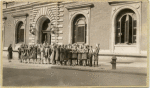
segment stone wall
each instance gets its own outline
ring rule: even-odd
[[[16,22],[22,19],[22,17],[15,17],[17,18],[12,17],[12,15],[17,14],[28,13],[29,15],[26,20],[26,30],[25,28],[26,36],[26,42],[27,44],[32,43],[36,43],[36,36],[38,36],[37,34],[35,35],[30,34],[29,29],[30,31],[30,25],[32,24],[35,29],[36,28],[36,24],[41,16],[47,16],[49,17],[51,22],[55,24],[59,29],[57,38],[57,42],[60,44],[68,44],[70,40],[70,35],[69,37],[70,29],[69,31],[70,21],[70,13],[66,6],[70,4],[70,5],[76,3],[74,2],[65,2],[61,3],[44,3],[37,5],[28,4],[29,8],[19,9],[14,10],[6,12],[7,11],[4,11],[3,16],[8,18],[7,19],[5,22],[4,41],[4,47],[8,47],[10,45],[8,44],[13,44],[14,49],[16,47],[15,40],[15,32]],[[112,21],[112,16],[111,14],[112,10],[112,6],[110,6],[108,2],[89,2],[91,3],[95,6],[91,7],[89,12],[87,16],[91,16],[87,19],[89,19],[89,37],[88,42],[89,40],[89,45],[95,46],[96,43],[100,43],[101,50],[105,51],[109,51],[111,50],[110,45],[111,47],[111,43]],[[148,10],[146,10],[147,8],[147,2],[142,2],[141,13],[142,18],[141,27],[141,34],[140,39],[141,37],[140,46],[140,51],[147,51],[147,39],[148,31],[147,33],[148,28],[147,19]],[[56,42],[55,39],[55,35],[52,35],[52,42]]]

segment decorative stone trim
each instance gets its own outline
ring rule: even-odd
[[[140,39],[141,31],[141,8],[140,10],[141,6],[141,1],[137,2],[131,1],[124,1],[120,2],[119,0],[119,2],[113,1],[114,2],[109,2],[110,5],[112,5],[112,10],[111,14],[112,20],[112,25],[110,33],[111,34],[110,39],[111,45],[110,43],[110,48],[112,53],[116,52],[117,53],[121,53],[119,50],[120,50],[124,51],[122,53],[128,53],[128,52],[132,47],[132,53],[136,53],[140,54],[141,53],[140,50],[140,43],[141,37]],[[122,10],[124,9],[130,9],[134,11],[136,15],[137,19],[137,24],[136,39],[137,39],[136,46],[134,48],[131,46],[129,47],[128,45],[128,48],[125,48],[122,46],[121,45],[119,49],[116,45],[115,47],[115,33],[114,31],[116,30],[116,26],[113,25],[115,25],[115,21],[118,13]]]
[[[26,17],[22,17],[17,18],[18,16],[17,14],[16,16],[14,15],[15,16],[14,19],[15,17],[14,21],[15,29],[14,34],[15,36],[13,40],[14,40],[13,44],[14,46],[13,47],[14,49],[17,44],[16,41],[16,36],[17,38],[16,33],[18,22],[22,21],[23,23],[23,27],[21,28],[24,28],[24,43],[26,43]],[[21,15],[23,16],[23,14]]]
[[[52,40],[58,39],[55,37],[51,37]]]
[[[58,43],[58,45],[62,45],[64,43]]]
[[[76,9],[88,7],[93,7],[95,5],[92,3],[74,3],[76,4],[72,4],[65,7],[69,10],[74,9]]]
[[[58,22],[63,22],[63,19],[59,19]]]
[[[58,31],[59,34],[62,34],[64,32],[62,31]]]
[[[52,34],[50,35],[53,37],[58,37],[58,35]]]
[[[30,15],[32,15],[31,19],[30,24],[32,24],[33,27],[31,28],[35,28],[38,32],[39,29],[37,25],[39,25],[40,20],[42,17],[43,16],[47,17],[51,22],[52,24],[58,27],[58,31],[60,27],[61,29],[63,26],[64,25],[58,23],[63,21],[64,20],[59,18],[64,16],[62,12],[60,14],[60,7],[63,7],[63,5],[60,5],[58,2],[57,4],[49,5],[50,6],[47,5],[43,6],[45,5],[41,6],[42,5],[38,6],[34,6],[33,9],[32,14]],[[58,37],[57,39],[58,35],[53,34],[55,35],[50,35],[52,36],[51,39],[51,40],[58,39]],[[38,37],[36,37],[35,39],[35,43],[38,39]],[[38,36],[40,34],[35,35]],[[63,10],[62,8],[61,10]],[[53,42],[52,40],[51,42]],[[39,7],[41,8],[38,8]]]
[[[60,5],[57,7],[61,7],[59,8],[64,7],[64,5]]]
[[[55,42],[55,40],[51,40],[51,42]]]
[[[36,38],[30,37],[28,38],[31,40],[35,39]]]
[[[60,37],[53,37],[50,39],[54,40],[57,39],[58,40],[62,40],[64,38]]]
[[[60,7],[59,12],[64,12],[64,10],[65,9],[61,8]]]
[[[49,18],[53,24],[56,24],[58,19],[60,18],[56,16],[59,14],[57,6],[54,7],[56,8],[44,7],[41,8],[37,11],[38,10],[34,11],[33,12],[34,16],[33,17],[33,23],[31,24],[35,24],[38,18],[42,15],[50,16],[49,17]],[[51,7],[52,7],[52,6],[51,5]],[[35,25],[34,26],[35,28]]]
[[[59,37],[56,39],[61,40],[63,39],[63,37]]]
[[[62,25],[58,25],[59,28],[62,28],[64,26]]]
[[[22,14],[16,14],[12,15],[13,18],[17,17],[28,16],[30,15],[28,13],[24,13]]]
[[[109,1],[109,3],[108,1],[109,5],[115,5],[113,6],[118,5],[124,5],[129,4],[138,3],[142,1]]]
[[[35,43],[29,43],[29,45],[33,45]]]
[[[91,3],[76,3],[72,4],[70,4],[70,5],[65,7],[67,8],[69,12],[69,16],[68,19],[69,17],[69,22],[68,26],[69,30],[69,37],[68,35],[69,39],[68,43],[70,43],[71,45],[73,37],[71,36],[73,36],[72,32],[72,28],[74,27],[72,27],[74,19],[78,14],[81,14],[85,16],[87,25],[87,28],[86,35],[87,33],[86,38],[86,44],[90,44],[89,39],[90,41],[90,15],[91,7],[95,6]]]
[[[64,16],[64,14],[60,14],[57,16],[62,17]]]
[[[36,7],[42,7],[42,5],[46,6],[46,5],[50,6],[51,5],[56,5],[58,3],[45,2],[39,2],[41,3],[37,2],[33,2],[33,3],[21,5],[16,6],[16,5],[2,10],[5,12],[7,12],[19,9],[25,9],[34,7],[38,8]]]

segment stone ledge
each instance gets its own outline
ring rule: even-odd
[[[136,3],[141,3],[141,1],[108,1],[109,5],[123,5]]]
[[[147,58],[147,55],[139,54],[120,54],[116,53],[118,54],[114,53],[99,53],[99,56],[110,56],[123,57],[130,57],[143,58]]]
[[[13,14],[12,16],[13,18],[18,17],[25,16],[29,16],[29,14],[27,13],[23,13],[21,14]]]

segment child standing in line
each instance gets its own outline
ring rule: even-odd
[[[92,66],[92,62],[93,52],[92,46],[89,47],[88,59],[88,63],[90,67]]]
[[[82,56],[83,66],[86,66],[87,64],[87,58],[88,50],[86,45],[84,45],[84,48],[82,50]]]

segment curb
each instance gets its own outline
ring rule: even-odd
[[[81,68],[69,67],[65,66],[67,67],[61,66],[53,66],[50,68],[55,69],[61,69],[74,70],[83,71],[96,72],[104,72],[115,73],[128,74],[140,75],[147,76],[147,73],[131,72],[128,72],[115,70],[110,69],[112,70],[106,70],[102,69],[104,70],[100,69],[89,69],[85,68],[87,69]]]

